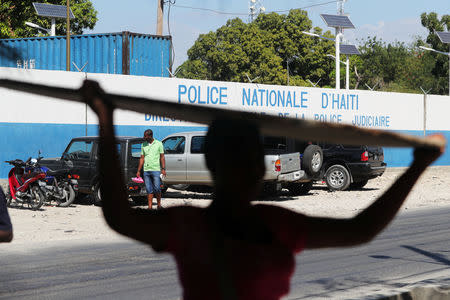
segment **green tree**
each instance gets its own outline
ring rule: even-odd
[[[38,17],[32,4],[33,0],[2,0],[0,3],[0,38],[16,38],[37,36],[38,30],[25,25],[26,21],[34,23],[49,29],[51,26],[51,21],[49,17]],[[93,29],[97,21],[97,12],[94,8],[92,2],[88,0],[70,0],[70,6],[76,19],[71,19],[70,25],[72,34],[82,34],[85,28]],[[66,19],[56,19],[56,35],[66,35]],[[62,5],[66,5],[66,0],[45,0],[40,2],[45,3]]]
[[[386,43],[374,37],[370,37],[363,41],[360,47],[361,56],[352,57],[351,63],[354,66],[353,70],[352,78],[356,88],[366,88],[366,84],[372,87],[377,85],[377,90],[396,92],[404,92],[421,93],[420,86],[428,88],[434,85],[434,77],[431,72],[433,63],[429,56],[425,56],[417,50],[416,44],[408,45],[400,42]]]
[[[358,60],[357,67],[360,74],[363,78],[362,83],[371,86],[377,85],[382,89],[389,83],[394,81],[398,78],[400,69],[404,64],[406,58],[409,54],[407,47],[402,43],[398,42],[391,44],[387,44],[381,40],[380,40],[375,37],[371,37],[364,41],[362,45],[359,49],[361,53],[360,59]]]
[[[223,26],[213,32],[202,34],[188,51],[188,60],[179,67],[179,77],[198,79],[204,79],[228,81],[247,81],[247,75],[252,78],[259,77],[258,82],[274,84],[287,84],[287,64],[289,60],[290,85],[307,85],[306,79],[317,80],[322,78],[321,85],[330,84],[330,75],[333,64],[322,54],[330,52],[334,47],[332,42],[326,42],[303,35],[301,31],[311,31],[312,23],[304,10],[291,10],[286,16],[275,13],[261,14],[254,22],[247,24],[238,18],[230,20]],[[322,33],[320,28],[314,28],[315,32]]]
[[[432,12],[428,14],[424,12],[421,16],[421,22],[424,27],[428,29],[429,33],[426,39],[426,43],[430,45],[434,49],[439,51],[448,52],[450,51],[448,44],[443,44],[434,32],[437,31],[450,31],[450,15],[443,15],[439,21],[438,14]],[[432,72],[433,76],[437,79],[434,87],[440,94],[448,94],[449,90],[448,82],[449,74],[449,58],[444,55],[428,51],[423,55],[434,58],[435,63]],[[418,45],[423,44],[419,42]]]

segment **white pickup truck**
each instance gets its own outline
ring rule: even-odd
[[[183,132],[170,135],[164,138],[162,142],[164,146],[167,176],[162,180],[166,186],[177,185],[212,185],[212,179],[209,171],[207,168],[204,155],[204,146],[206,131],[195,131],[193,132]],[[273,194],[280,190],[284,186],[290,189],[294,190],[297,185],[302,185],[302,183],[294,183],[306,174],[301,170],[300,153],[279,153],[284,152],[270,147],[266,147],[265,159],[266,171],[264,178],[264,188],[266,193]]]

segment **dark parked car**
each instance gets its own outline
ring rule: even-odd
[[[320,177],[324,180],[330,190],[345,190],[350,187],[356,189],[364,187],[369,180],[382,175],[387,167],[384,161],[384,153],[382,147],[361,146],[352,146],[329,144],[319,144],[322,149],[323,155],[323,162]]]
[[[78,180],[79,189],[79,193],[91,194],[95,204],[100,204],[101,200],[99,188],[99,173],[97,169],[98,161],[98,137],[79,137],[71,140],[60,157],[56,158],[48,158],[41,160],[40,164],[54,170],[63,169],[68,168],[80,176]],[[132,197],[138,197],[146,195],[145,189],[143,188],[143,184],[137,184],[132,182],[130,178],[135,177],[137,170],[141,154],[141,145],[144,139],[136,137],[128,137],[120,136],[116,138],[116,144],[123,172],[127,185],[128,194]]]

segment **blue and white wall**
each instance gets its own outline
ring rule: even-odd
[[[238,83],[117,75],[81,73],[58,71],[27,70],[11,68],[0,68],[0,78],[7,78],[64,87],[79,88],[85,78],[97,80],[107,92],[149,97],[157,97],[163,100],[196,105],[204,105],[279,115],[284,117],[303,118],[329,122],[346,123],[364,127],[391,130],[416,135],[424,135],[424,128],[427,134],[441,132],[450,140],[450,96],[427,96],[426,101],[423,95],[345,90],[326,89]],[[97,135],[97,118],[85,104],[73,103],[9,90],[0,88],[0,147],[0,178],[5,178],[10,166],[2,161],[18,158],[26,159],[30,156],[35,157],[40,149],[44,157],[60,156],[66,145],[74,136]],[[169,134],[182,131],[203,130],[205,126],[152,115],[151,111],[139,113],[118,110],[115,115],[117,135],[141,136],[145,129],[153,128],[156,138],[161,139]],[[389,166],[407,166],[411,160],[412,149],[385,148],[385,159]],[[438,165],[450,165],[450,156],[448,152],[435,163]]]

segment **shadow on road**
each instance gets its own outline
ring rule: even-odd
[[[405,245],[400,246],[414,252],[421,254],[434,260],[440,263],[450,266],[450,260],[444,257],[443,255],[430,252],[411,246]]]

